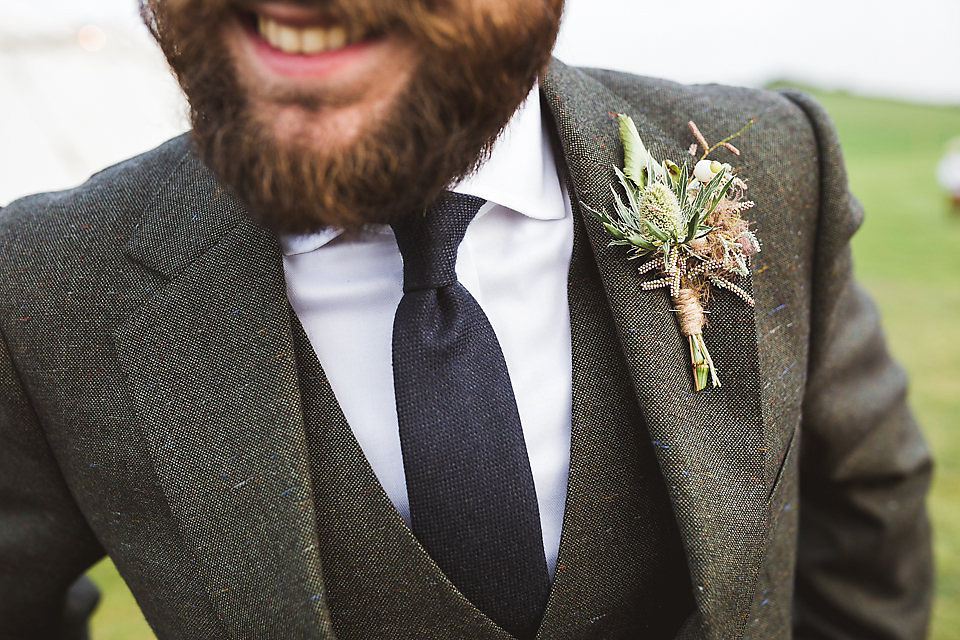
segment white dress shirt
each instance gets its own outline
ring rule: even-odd
[[[548,570],[554,573],[559,546],[569,468],[572,404],[572,359],[567,284],[573,241],[573,224],[570,203],[559,181],[550,142],[542,121],[539,93],[536,86],[497,142],[488,161],[453,190],[488,200],[468,228],[459,249],[456,267],[457,277],[483,308],[500,341],[514,390],[537,494]],[[354,233],[329,230],[312,235],[282,237],[288,297],[307,334],[356,439],[390,500],[409,526],[410,516],[402,460],[392,372],[392,331],[394,316],[402,294],[402,260],[389,225]]]

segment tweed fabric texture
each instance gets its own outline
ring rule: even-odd
[[[101,173],[76,190],[28,197],[0,210],[0,595],[0,638],[59,638],[65,591],[83,569],[109,552],[159,639],[334,638],[317,544],[317,521],[279,249],[270,234],[250,222],[243,205],[219,186],[185,137]],[[655,155],[680,159],[691,143],[686,122],[693,118],[709,138],[718,139],[755,117],[738,160],[757,205],[750,215],[764,244],[752,277],[756,308],[718,294],[706,337],[724,377],[724,388],[692,394],[682,345],[664,293],[639,291],[635,273],[589,218],[584,219],[636,400],[644,419],[676,520],[697,611],[680,634],[685,638],[783,638],[923,639],[931,600],[932,566],[925,498],[931,474],[931,455],[907,408],[905,378],[884,347],[875,308],[853,281],[848,243],[863,214],[849,193],[835,132],[822,110],[802,95],[712,86],[689,86],[605,71],[572,69],[554,60],[540,87],[558,132],[578,204],[609,207],[622,153],[613,112],[628,113]]]
[[[671,638],[694,609],[688,574],[676,526],[651,445],[632,392],[599,279],[581,224],[577,224],[569,281],[570,313],[577,318],[573,327],[573,369],[575,380],[570,479],[557,569],[548,606],[536,637],[543,640]],[[295,319],[295,342],[314,481],[320,549],[332,619],[339,640],[364,640],[371,637],[400,638],[510,638],[463,597],[438,568],[399,517],[370,468],[354,438],[304,331]]]
[[[479,304],[455,276],[457,251],[467,228],[485,201],[477,197],[447,192],[423,213],[393,225],[404,266],[404,294],[398,305],[393,328],[393,369],[400,438],[413,532],[437,564],[466,597],[504,629],[523,639],[535,635],[547,600],[549,583],[536,491],[511,380],[497,336]]]
[[[690,558],[694,590],[709,633],[722,637],[740,637],[746,619],[731,616],[730,610],[744,611],[752,599],[758,562],[764,544],[768,485],[759,480],[764,474],[764,425],[762,419],[754,311],[727,292],[718,292],[712,302],[711,324],[703,334],[724,377],[736,383],[698,393],[691,391],[687,348],[677,328],[668,295],[664,290],[641,291],[632,262],[627,261],[622,248],[609,245],[609,238],[596,220],[586,219],[587,228],[630,370],[630,374],[677,513],[680,532]],[[615,119],[609,118],[607,138],[597,139],[596,133],[559,120],[559,133],[579,201],[598,209],[612,207],[613,168],[621,160]],[[660,157],[682,158],[686,150],[657,128],[647,127],[640,132],[651,151]],[[568,104],[548,95],[553,112],[586,110],[593,98],[581,92],[583,87],[558,87],[559,95],[578,104]],[[610,111],[637,115],[625,99],[612,100]],[[584,166],[599,154],[604,158],[599,164]]]
[[[326,580],[325,599],[338,640],[365,640],[369,638],[475,638],[479,640],[508,640],[510,636],[476,608],[446,577],[394,508],[357,443],[301,324],[291,309],[304,415],[306,425],[317,517],[318,549]]]
[[[676,523],[650,437],[630,383],[626,365],[583,223],[575,220],[575,239],[568,286],[572,336],[574,388],[570,475],[560,551],[553,592],[539,637],[543,640],[558,638],[569,640],[674,638],[687,617],[695,618],[690,576]]]

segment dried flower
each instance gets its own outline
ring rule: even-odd
[[[737,239],[741,246],[743,252],[749,256],[760,252],[761,248],[758,238],[751,231],[745,231]]]

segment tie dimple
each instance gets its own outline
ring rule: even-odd
[[[445,193],[421,213],[392,224],[404,264],[404,292],[420,289],[434,289],[457,282],[455,267],[458,248],[469,224],[485,201],[476,197],[449,192]]]

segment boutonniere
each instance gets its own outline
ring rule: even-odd
[[[613,187],[615,210],[613,215],[584,206],[595,215],[612,238],[611,244],[629,246],[628,259],[647,259],[638,268],[638,273],[649,278],[639,284],[644,291],[668,287],[681,332],[688,340],[696,391],[704,389],[710,380],[715,388],[721,385],[717,370],[702,336],[711,289],[716,286],[730,291],[752,307],[755,300],[736,282],[750,273],[750,257],[760,251],[760,243],[741,214],[754,206],[754,202],[743,199],[747,186],[730,164],[710,159],[710,154],[722,147],[739,157],[740,151],[730,143],[752,125],[753,120],[738,132],[711,147],[692,120],[689,125],[697,142],[691,145],[690,153],[695,159],[701,146],[703,152],[691,170],[684,159],[677,163],[666,159],[660,163],[648,152],[631,118],[620,113],[618,120],[624,151],[624,169],[614,167],[626,199]]]

